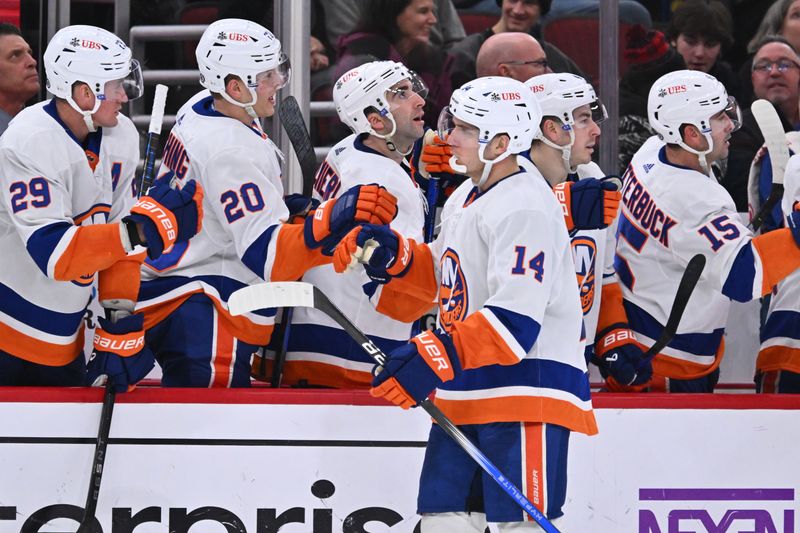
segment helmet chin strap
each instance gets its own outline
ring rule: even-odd
[[[101,100],[96,96],[94,105],[91,110],[82,110],[70,95],[66,99],[70,106],[75,110],[81,114],[89,132],[92,133],[97,131],[97,127],[94,123],[92,116],[99,108],[101,104]]]
[[[508,149],[503,153],[499,155],[493,160],[485,160],[484,155],[485,149],[488,145],[488,143],[482,143],[479,148],[478,156],[480,161],[485,164],[477,185],[478,189],[482,187],[488,179],[494,164],[498,163],[503,160],[512,155]]]
[[[393,141],[393,137],[397,129],[397,124],[390,112],[386,116],[390,121],[392,125],[391,131],[387,134],[381,134],[372,129],[371,130],[371,134],[384,140],[389,150],[392,151],[397,152],[405,157],[410,154],[413,150],[414,143],[412,142],[408,150],[406,151],[399,150]]]
[[[572,174],[577,171],[577,167],[573,167],[570,165],[571,151],[575,141],[575,136],[573,128],[571,126],[568,131],[570,138],[570,142],[566,145],[559,145],[549,139],[543,134],[539,137],[545,144],[557,150],[561,151],[563,164],[568,174]]]
[[[245,103],[239,102],[234,99],[228,94],[226,90],[221,93],[221,96],[227,101],[232,104],[245,109],[249,116],[254,120],[258,121],[259,118],[254,109],[254,105],[256,104],[257,100],[257,95],[254,89],[247,87],[251,95],[251,101]]]
[[[713,178],[713,174],[711,170],[711,165],[707,162],[706,155],[712,151],[713,147],[713,140],[709,133],[703,133],[707,141],[709,148],[703,151],[696,150],[690,147],[682,140],[677,144],[689,152],[697,155],[699,164],[704,173]]]

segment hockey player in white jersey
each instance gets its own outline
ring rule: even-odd
[[[192,184],[181,192],[158,186],[137,202],[133,180],[139,157],[139,137],[131,121],[119,113],[123,103],[142,94],[141,72],[129,49],[116,35],[99,28],[79,25],[63,28],[52,37],[43,56],[48,90],[55,98],[24,109],[12,122],[0,141],[0,243],[4,256],[0,277],[0,385],[86,385],[85,359],[82,355],[84,328],[83,317],[97,277],[100,302],[110,316],[101,318],[95,337],[95,367],[102,372],[109,361],[116,360],[120,387],[127,387],[125,372],[147,372],[152,365],[143,351],[142,315],[132,314],[139,286],[139,269],[145,245],[150,256],[155,258],[177,241],[185,241],[199,229],[201,218],[198,207],[203,191]]]
[[[334,244],[359,221],[389,223],[396,209],[394,197],[375,185],[354,188],[323,204],[300,224],[288,224],[281,177],[281,153],[260,127],[259,119],[274,115],[277,91],[287,83],[291,70],[278,40],[265,27],[242,19],[225,19],[212,23],[203,34],[196,49],[201,84],[206,88],[188,101],[177,113],[177,122],[166,143],[158,180],[180,184],[194,178],[206,188],[204,230],[190,243],[144,265],[139,307],[145,314],[148,327],[147,345],[152,348],[163,371],[163,386],[244,387],[250,384],[250,358],[260,345],[266,345],[274,326],[274,309],[233,317],[227,310],[228,295],[243,286],[263,280],[274,281],[298,280],[307,269],[330,262]]]
[[[714,77],[701,72],[684,70],[666,74],[652,86],[648,99],[649,122],[659,135],[646,141],[634,156],[626,172],[618,234],[616,269],[622,283],[624,304],[631,327],[641,348],[649,347],[659,336],[666,321],[679,281],[688,262],[695,254],[703,254],[707,261],[704,272],[689,301],[675,336],[653,361],[654,383],[658,377],[666,378],[666,389],[673,392],[712,392],[718,379],[719,366],[724,349],[723,335],[731,300],[747,301],[764,295],[800,265],[800,211],[788,213],[789,227],[756,237],[740,222],[732,198],[708,171],[712,163],[727,156],[730,135],[740,124],[738,105]]]
[[[397,198],[398,215],[391,223],[393,229],[418,242],[422,242],[425,207],[420,188],[413,178],[407,157],[423,134],[423,110],[427,90],[420,78],[400,63],[392,61],[375,61],[357,67],[343,74],[334,85],[333,98],[340,120],[351,128],[353,133],[333,147],[317,173],[314,185],[314,197],[321,201],[338,198],[351,187],[377,182]],[[308,308],[296,308],[293,313],[282,383],[290,385],[302,384],[336,387],[370,387],[374,361],[333,321],[322,312]],[[336,274],[330,264],[311,268],[302,279],[318,287],[382,349],[387,352],[405,343],[412,334],[414,315],[396,321],[376,310],[365,291],[372,294],[377,286],[360,267],[342,275]]]
[[[598,180],[606,175],[591,159],[601,133],[600,124],[607,115],[592,86],[579,76],[567,73],[534,76],[525,83],[541,106],[543,118],[539,131],[527,155],[555,191],[559,201],[572,207],[567,222],[570,235],[586,331],[586,358],[597,363],[604,378],[609,376],[622,385],[639,385],[647,382],[651,375],[650,364],[638,369],[643,353],[633,340],[622,303],[622,293],[614,267],[616,221],[620,195],[613,183]],[[519,158],[524,165],[528,160]]]
[[[444,204],[441,233],[432,244],[418,244],[385,227],[366,225],[351,231],[336,249],[334,266],[341,271],[354,259],[366,261],[372,272],[380,271],[391,278],[382,288],[388,311],[395,300],[410,296],[421,302],[417,313],[424,313],[426,300],[439,302],[438,330],[423,333],[389,354],[388,361],[373,382],[372,393],[408,409],[436,390],[435,404],[473,440],[496,466],[507,475],[550,520],[561,516],[566,494],[567,452],[570,431],[593,434],[597,431],[591,403],[582,336],[582,315],[569,238],[560,206],[546,181],[535,169],[521,170],[514,155],[529,149],[542,114],[531,92],[520,82],[506,78],[486,77],[470,82],[454,92],[440,119],[439,133],[471,179],[460,186]],[[500,531],[538,531],[538,526],[484,473],[436,424],[430,432],[417,502],[424,532],[483,531],[487,522],[497,523]]]
[[[765,321],[761,329],[760,348],[756,364],[755,382],[757,393],[781,393],[796,394],[800,393],[800,270],[795,270],[777,285],[771,293]],[[791,214],[796,205],[800,202],[800,156],[794,154],[789,161],[784,176],[784,193],[778,209],[786,225],[793,223],[791,217],[782,213]],[[751,169],[750,178],[750,207],[760,207],[753,199],[758,198],[758,175],[763,175],[763,182],[772,184],[772,171],[768,155],[762,159],[757,158]],[[787,132],[786,137],[791,153],[800,154],[800,132]]]

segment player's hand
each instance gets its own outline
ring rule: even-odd
[[[384,284],[389,282],[392,277],[403,276],[410,266],[413,256],[411,243],[386,225],[376,225],[369,224],[352,229],[341,241],[333,252],[333,265],[336,272],[341,273],[349,269],[357,268],[357,264],[362,264],[368,276],[374,281]]]
[[[595,344],[595,350],[597,357],[595,361],[599,368],[604,378],[612,377],[619,384],[627,386],[641,385],[649,381],[652,376],[652,366],[650,361],[643,365],[643,352],[633,341],[633,333],[627,329],[619,328],[610,332]]]
[[[553,188],[557,198],[561,204],[568,230],[579,230],[602,229],[608,227],[614,220],[617,215],[621,198],[621,193],[618,189],[619,178],[615,176],[609,176],[601,180],[594,178],[587,178],[574,182],[568,181],[557,185]]]
[[[453,175],[455,172],[449,162],[453,154],[450,146],[436,135],[433,130],[428,130],[425,135],[424,143],[420,160],[420,171],[423,177],[427,178],[431,174],[446,174]]]
[[[413,407],[426,398],[439,386],[460,374],[461,366],[455,348],[449,335],[441,330],[424,332],[410,339],[409,343],[398,348],[391,352],[383,367],[373,380],[370,394],[375,397],[382,397],[404,409]]]
[[[284,197],[284,202],[289,212],[289,221],[294,223],[296,219],[305,218],[307,214],[317,208],[320,204],[319,200],[299,193],[293,193]]]
[[[339,197],[322,203],[318,208],[313,211],[313,215],[306,218],[304,230],[304,238],[307,247],[311,249],[321,248],[324,255],[332,255],[334,248],[341,238],[355,226],[362,223],[373,224],[387,224],[393,220],[397,213],[397,199],[383,187],[376,184],[354,186]]]
[[[800,247],[800,201],[795,201],[793,205],[793,212],[787,216],[787,226],[791,231],[794,239],[797,246]]]
[[[203,214],[203,187],[194,180],[190,180],[180,189],[173,189],[166,183],[160,183],[150,188],[147,195],[141,197],[131,209],[130,214],[123,220],[133,222],[142,229],[148,254],[151,259],[155,259],[177,242],[187,241],[201,230]]]
[[[95,332],[93,352],[87,364],[87,372],[89,383],[94,386],[103,386],[107,379],[111,380],[117,392],[132,390],[135,385],[148,374],[155,364],[152,351],[144,347],[143,315],[138,313],[119,319],[116,323],[99,317],[99,325]]]

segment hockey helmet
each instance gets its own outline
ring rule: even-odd
[[[269,30],[254,22],[241,19],[230,18],[217,21],[208,26],[201,37],[195,52],[200,74],[200,84],[214,93],[218,93],[230,103],[246,109],[256,119],[252,106],[256,103],[257,97],[255,90],[261,80],[260,75],[264,73],[274,76],[279,88],[285,87],[291,76],[290,62],[282,51],[280,42]],[[247,85],[252,97],[251,103],[236,102],[225,90],[226,78],[231,75],[238,77]]]
[[[396,122],[392,114],[392,107],[386,92],[394,91],[393,86],[407,79],[411,82],[412,90],[425,100],[428,90],[421,78],[402,64],[394,61],[374,61],[359,66],[348,71],[337,80],[333,89],[333,100],[340,120],[356,133],[368,133],[384,138],[391,138],[397,127]],[[392,131],[385,135],[374,132],[365,116],[370,110],[388,118],[392,124]]]
[[[97,111],[103,100],[116,91],[123,89],[128,99],[134,99],[142,96],[143,84],[141,71],[138,61],[132,58],[132,51],[119,37],[101,28],[84,25],[74,25],[63,28],[56,33],[49,42],[43,58],[47,80],[47,89],[52,94],[67,101],[71,107],[83,115],[90,131],[96,130],[90,116]],[[87,111],[81,109],[72,99],[72,87],[77,82],[85,83],[92,91],[96,97],[93,109]]]

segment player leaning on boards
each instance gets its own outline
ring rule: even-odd
[[[397,198],[397,216],[391,223],[397,232],[422,242],[425,208],[419,187],[414,180],[407,157],[423,134],[423,110],[427,89],[419,77],[399,62],[375,60],[344,73],[334,85],[333,98],[340,120],[354,132],[332,148],[316,175],[313,196],[322,201],[338,198],[351,187],[377,182]],[[309,308],[294,309],[283,379],[284,384],[294,385],[299,383],[337,387],[369,387],[374,362],[342,329],[322,312]],[[376,285],[361,268],[351,270],[343,275],[336,274],[331,266],[327,264],[308,270],[302,278],[318,287],[382,349],[387,352],[405,343],[412,334],[412,324],[416,316],[395,320],[377,311],[365,291],[374,292]]]
[[[437,389],[435,404],[478,444],[501,471],[516,477],[512,480],[549,519],[559,518],[566,495],[567,450],[570,430],[593,435],[597,430],[592,410],[582,338],[582,315],[568,233],[560,205],[544,178],[535,170],[523,171],[513,156],[529,149],[541,119],[540,107],[523,83],[506,78],[486,77],[470,82],[454,92],[440,119],[439,133],[469,177],[449,198],[443,210],[441,232],[432,244],[417,244],[396,233],[386,239],[384,229],[369,225],[353,230],[336,248],[334,266],[342,271],[370,237],[379,243],[369,259],[370,272],[391,278],[384,286],[383,298],[411,296],[422,302],[439,302],[438,330],[425,332],[391,353],[389,361],[373,382],[372,392],[408,409]],[[483,531],[486,521],[500,524],[500,531],[536,531],[538,526],[526,521],[523,511],[486,476],[482,476],[483,513],[468,513],[467,505],[478,469],[435,424],[430,433],[420,484],[418,510],[423,516],[423,532]],[[421,303],[417,314],[427,311]]]
[[[133,356],[143,343],[142,315],[132,314],[139,285],[139,269],[144,245],[150,257],[157,257],[177,241],[185,241],[197,232],[202,222],[198,207],[203,191],[193,183],[181,192],[158,186],[137,202],[132,182],[139,157],[139,137],[131,121],[119,113],[122,105],[142,92],[141,71],[129,48],[115,35],[97,27],[77,25],[60,29],[51,39],[44,54],[47,88],[54,98],[23,110],[12,122],[0,141],[0,240],[5,258],[0,278],[0,385],[86,385],[85,361],[82,355],[85,308],[90,300],[96,273],[98,280],[100,302],[110,316],[102,319],[94,341],[100,357]]]
[[[727,191],[708,173],[711,163],[727,156],[730,136],[741,124],[738,105],[715,78],[702,72],[683,70],[663,75],[651,88],[648,100],[649,122],[659,135],[650,138],[635,154],[626,173],[618,235],[616,269],[621,281],[625,309],[636,340],[642,348],[649,346],[661,331],[669,313],[669,306],[687,262],[695,254],[705,254],[707,266],[690,300],[677,334],[653,361],[653,387],[662,386],[673,392],[712,392],[718,379],[720,362],[724,351],[723,335],[731,300],[748,301],[770,292],[774,286],[800,265],[800,212],[795,211],[788,215],[789,227],[755,237],[739,220],[734,203]]]
[[[567,218],[587,337],[585,356],[588,362],[592,359],[600,368],[602,375],[625,385],[636,385],[647,382],[651,375],[650,365],[637,372],[643,353],[634,342],[622,304],[622,294],[614,267],[616,222],[619,196],[601,203],[596,201],[597,195],[607,192],[604,187],[616,188],[614,184],[591,178],[601,178],[605,174],[591,159],[600,134],[600,123],[607,118],[606,111],[591,85],[579,76],[567,73],[559,74],[550,73],[533,77],[525,82],[543,109],[540,130],[526,155],[555,191],[560,200],[573,206],[572,216]]]
[[[250,383],[250,357],[258,346],[266,344],[274,325],[274,309],[233,318],[227,310],[227,297],[242,286],[260,281],[298,280],[308,268],[331,262],[330,254],[339,237],[359,222],[389,223],[396,211],[394,198],[376,185],[354,188],[321,206],[301,224],[288,224],[281,177],[281,153],[262,130],[258,119],[274,115],[277,91],[289,80],[290,68],[279,42],[268,29],[247,20],[223,19],[208,26],[195,49],[204,89],[183,105],[163,151],[157,182],[183,184],[194,178],[206,188],[204,228],[192,242],[144,265],[139,308],[144,312],[149,329],[146,341],[162,368],[164,386],[247,387]]]

